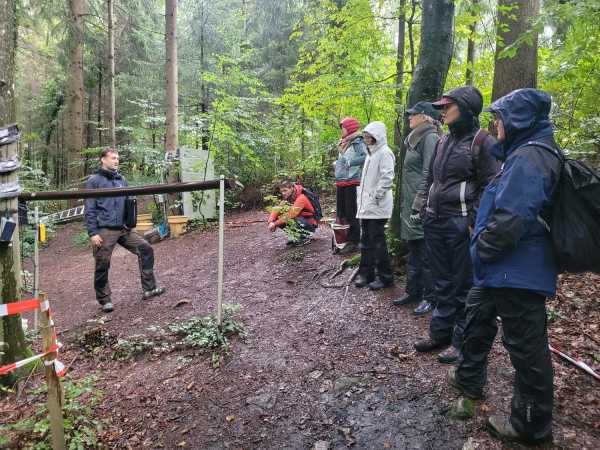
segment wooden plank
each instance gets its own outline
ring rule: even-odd
[[[58,200],[75,199],[130,196],[137,195],[148,195],[164,193],[172,193],[219,189],[219,180],[208,180],[210,181],[179,183],[171,183],[131,187],[92,189],[83,189],[66,191],[26,192],[21,193],[18,198],[25,201],[40,200]],[[233,179],[225,180],[225,189],[231,189],[242,185]]]

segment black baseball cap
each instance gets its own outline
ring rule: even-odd
[[[406,111],[406,114],[410,115],[423,114],[428,116],[436,120],[440,120],[440,112],[436,109],[434,107],[431,102],[423,101],[418,102]]]

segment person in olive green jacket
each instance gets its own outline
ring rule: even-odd
[[[427,174],[430,166],[430,162],[441,133],[439,112],[428,102],[423,101],[417,103],[407,111],[409,118],[409,125],[412,130],[405,140],[406,154],[404,161],[402,175],[401,222],[401,238],[407,242],[409,250],[407,265],[407,274],[406,293],[401,297],[393,301],[393,305],[403,305],[420,302],[414,311],[415,315],[423,315],[435,308],[435,301],[433,289],[433,282],[427,256],[423,229],[419,213],[421,209],[421,198],[426,197],[418,194],[427,189]]]

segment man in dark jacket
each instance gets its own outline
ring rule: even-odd
[[[495,114],[499,143],[493,153],[504,162],[503,169],[489,185],[482,196],[471,245],[474,273],[474,286],[467,300],[467,322],[464,335],[463,358],[456,370],[449,373],[450,382],[467,396],[481,398],[486,379],[487,357],[497,332],[496,317],[502,318],[503,341],[516,372],[511,415],[507,417],[491,416],[488,421],[491,431],[501,437],[532,443],[552,440],[553,374],[547,338],[545,298],[555,295],[557,272],[548,226],[541,216],[549,206],[554,189],[560,176],[561,161],[546,145],[560,152],[554,140],[552,126],[548,116],[552,100],[548,94],[534,89],[520,89],[495,101],[487,110]]]
[[[126,227],[124,220],[125,216],[125,197],[88,198],[85,203],[85,223],[92,244],[95,261],[95,271],[94,286],[97,300],[100,304],[104,312],[113,312],[113,307],[108,277],[112,252],[117,243],[138,256],[143,290],[143,297],[146,299],[163,294],[165,289],[157,286],[153,271],[154,259],[152,246],[136,233]],[[119,155],[115,149],[108,148],[101,151],[101,168],[87,180],[86,188],[90,189],[126,187],[127,182],[118,171],[119,161]]]
[[[451,132],[444,136],[437,145],[428,176],[428,195],[424,202],[424,226],[425,238],[434,285],[434,293],[437,304],[431,319],[429,338],[416,342],[415,349],[421,353],[452,345],[437,357],[441,363],[454,363],[459,359],[464,325],[464,305],[467,294],[472,284],[472,271],[469,253],[470,228],[473,224],[475,213],[481,193],[499,169],[499,164],[489,151],[497,141],[480,128],[478,117],[482,110],[483,102],[480,92],[470,85],[449,91],[433,105],[442,109],[442,119]]]

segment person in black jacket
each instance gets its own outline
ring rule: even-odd
[[[154,262],[154,256],[152,246],[135,232],[127,228],[124,221],[125,215],[125,197],[88,198],[85,203],[85,223],[92,244],[95,261],[95,272],[94,285],[96,297],[104,312],[113,312],[113,307],[108,277],[112,252],[117,243],[138,256],[144,298],[146,299],[163,294],[165,289],[157,286],[153,270]],[[102,150],[100,160],[101,166],[95,174],[90,176],[86,184],[87,189],[126,187],[127,183],[124,177],[118,172],[119,160],[119,154],[115,149],[107,148]]]
[[[489,153],[496,140],[480,128],[478,117],[482,110],[483,100],[480,92],[475,87],[465,86],[450,91],[432,105],[442,110],[442,120],[449,128],[449,133],[438,142],[428,175],[427,192],[427,198],[423,198],[424,208],[422,212],[426,246],[434,283],[434,293],[437,304],[431,317],[429,337],[415,343],[415,349],[420,352],[430,351],[450,345],[448,349],[437,356],[441,363],[454,363],[459,360],[465,320],[464,306],[466,297],[472,284],[472,271],[469,249],[470,230],[474,222],[475,213],[481,193],[499,169],[499,162]]]
[[[467,319],[464,336],[463,357],[456,370],[449,372],[449,382],[466,396],[473,398],[481,398],[486,381],[488,355],[497,333],[497,315],[502,319],[503,343],[508,351],[515,371],[511,416],[490,416],[488,426],[493,433],[503,438],[535,444],[552,440],[553,372],[547,337],[545,299],[555,295],[558,272],[547,223],[542,218],[551,206],[553,194],[561,175],[562,157],[553,136],[553,128],[549,117],[551,98],[546,92],[528,88],[514,91],[494,102],[486,111],[494,113],[500,144],[492,150],[504,164],[502,170],[487,187],[482,197],[471,243],[471,253],[474,271],[474,285],[467,299]]]

